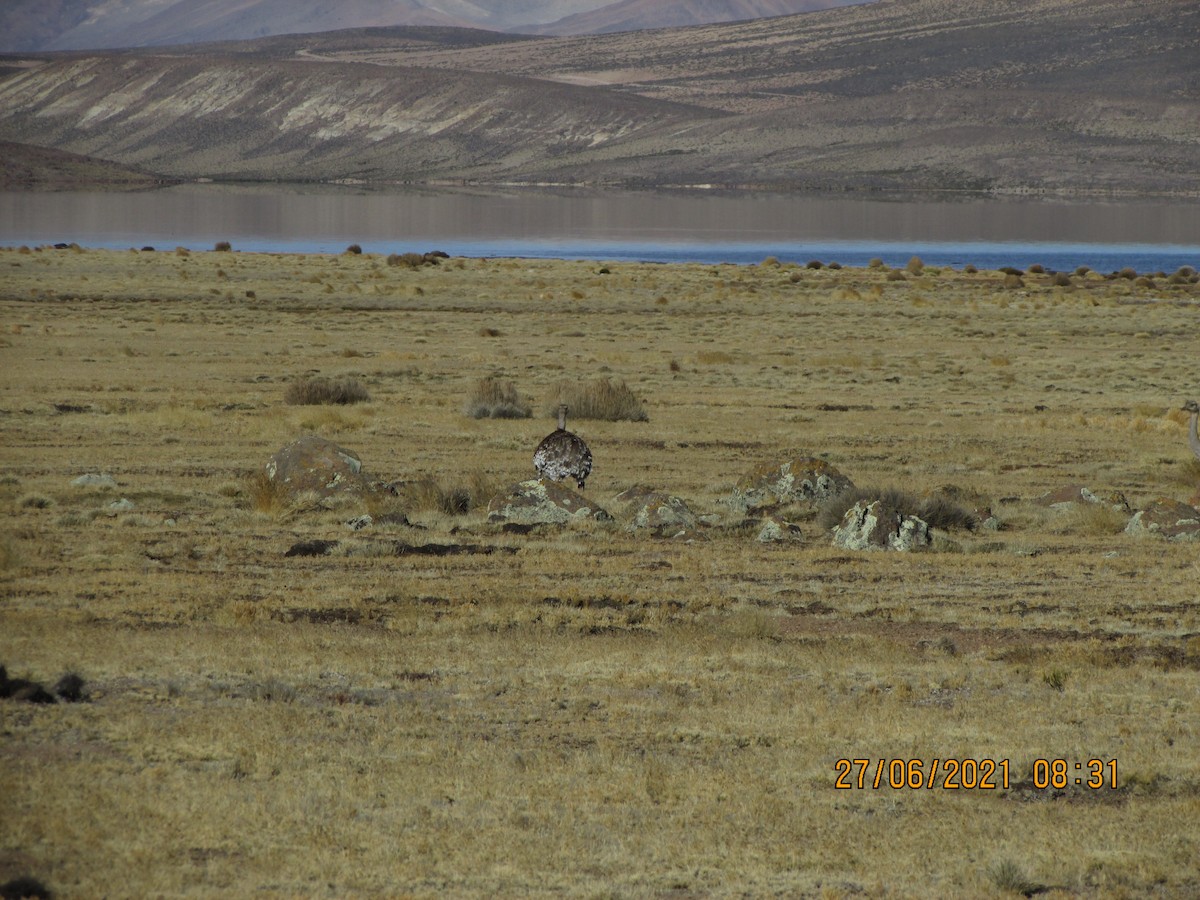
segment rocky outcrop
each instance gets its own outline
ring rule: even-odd
[[[689,531],[697,527],[697,518],[685,501],[676,496],[643,486],[636,486],[617,495],[613,500],[626,508],[630,522],[630,530],[649,529],[657,533]]]
[[[817,505],[853,486],[852,481],[826,461],[813,457],[795,456],[781,462],[774,461],[762,463],[740,478],[729,501],[730,506],[741,512],[750,512],[796,502],[804,502]]]
[[[1083,485],[1071,484],[1045,493],[1034,501],[1037,505],[1062,511],[1080,504],[1106,505],[1115,511],[1129,513],[1131,509],[1123,494],[1117,491],[1097,492]]]
[[[362,463],[358,455],[316,435],[306,435],[285,446],[275,453],[265,467],[265,475],[281,491],[291,496],[303,493],[314,493],[323,498],[346,494],[367,494],[376,488],[362,472]]]
[[[833,544],[846,550],[880,550],[913,551],[931,548],[933,541],[928,525],[918,517],[903,514],[879,500],[871,502],[860,501],[846,513],[841,524],[834,531]]]
[[[773,516],[766,516],[761,521],[761,526],[756,539],[761,543],[769,543],[791,541],[797,541],[801,539],[801,530],[798,525]]]
[[[1126,527],[1125,533],[1136,536],[1157,535],[1172,541],[1200,541],[1200,509],[1179,501],[1167,498],[1159,498],[1135,514]]]
[[[562,524],[591,520],[596,521],[611,521],[612,516],[597,504],[581,494],[556,482],[533,479],[513,485],[506,493],[493,498],[488,507],[488,521],[495,524],[514,523],[523,525]]]

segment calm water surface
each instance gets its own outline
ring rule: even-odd
[[[192,185],[141,193],[0,193],[0,245],[76,242],[88,247],[141,247],[206,249],[225,239],[242,251],[339,252],[355,242],[367,252],[384,253],[441,249],[454,255],[754,263],[768,256],[801,263],[812,259],[861,266],[874,256],[898,266],[917,254],[929,265],[1026,266],[1036,262],[1061,271],[1085,264],[1103,272],[1131,266],[1139,271],[1173,271],[1184,264],[1200,268],[1200,203],[1179,201],[1111,203],[978,199],[897,201],[778,195],[517,190],[508,192],[456,190],[357,191],[348,189]]]

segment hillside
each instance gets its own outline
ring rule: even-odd
[[[0,7],[0,52],[100,49],[189,44],[358,28],[401,26],[478,28],[514,32],[566,34],[650,27],[672,27],[796,13],[864,0],[680,0],[670,3],[618,0],[384,0],[220,0],[6,0]]]
[[[663,3],[658,0],[621,0],[596,9],[571,15],[550,24],[525,30],[541,35],[579,35],[678,27],[785,16],[859,3],[867,0],[685,0],[681,2]]]
[[[357,31],[162,51],[36,57],[0,80],[0,138],[85,154],[180,177],[305,180],[545,182],[648,186],[714,184],[816,189],[1160,192],[1200,192],[1200,6],[1152,0],[1133,7],[1108,0],[892,1],[768,20],[661,31],[519,40],[449,29]]]

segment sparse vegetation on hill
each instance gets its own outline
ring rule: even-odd
[[[918,0],[903,3],[871,3],[804,15],[705,27],[555,40],[437,40],[418,34],[367,30],[241,45],[41,58],[0,80],[0,139],[87,153],[182,178],[402,181],[542,182],[637,185],[746,185],[819,190],[1200,193],[1200,149],[1192,139],[1200,105],[1189,79],[1200,50],[1200,6],[1153,0],[1131,7],[1098,0],[1054,0],[946,3]],[[103,128],[76,128],[82,110],[106,110]],[[118,90],[123,104],[108,104]]]

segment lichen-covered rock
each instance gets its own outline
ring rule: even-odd
[[[563,524],[586,520],[609,521],[613,518],[603,509],[586,497],[557,482],[533,479],[512,486],[507,492],[492,499],[488,509],[488,521],[495,523],[515,523],[527,525],[552,524]]]
[[[72,486],[79,487],[103,489],[111,489],[117,487],[117,481],[111,475],[104,473],[87,473],[72,480]]]
[[[306,435],[285,446],[275,453],[265,467],[265,473],[268,479],[289,495],[312,492],[324,498],[346,493],[365,493],[372,490],[372,484],[363,474],[361,460],[357,455],[324,438],[314,435]]]
[[[910,551],[926,549],[932,546],[933,541],[928,525],[917,516],[906,516],[880,501],[860,501],[846,513],[841,524],[834,531],[833,544],[846,550],[885,550]]]
[[[1033,501],[1038,505],[1058,510],[1066,510],[1078,504],[1089,504],[1106,505],[1116,511],[1127,513],[1131,511],[1124,495],[1115,491],[1098,493],[1083,485],[1072,484],[1045,493]]]
[[[800,501],[819,504],[853,486],[852,481],[826,461],[814,457],[797,456],[781,462],[767,462],[761,464],[742,476],[737,483],[729,502],[734,509],[744,512],[748,512]]]
[[[615,501],[626,506],[629,514],[631,530],[648,529],[656,531],[673,530],[677,531],[695,529],[697,522],[696,517],[682,498],[641,486],[636,486],[617,495]]]
[[[1125,530],[1127,534],[1139,536],[1150,535],[1158,535],[1172,541],[1200,541],[1200,509],[1179,501],[1167,498],[1159,498],[1133,516]]]
[[[801,540],[801,530],[799,526],[773,516],[768,516],[762,519],[761,526],[756,539],[762,543],[768,543]]]

